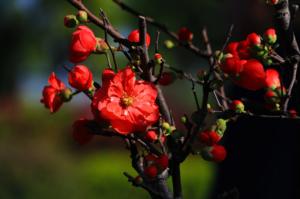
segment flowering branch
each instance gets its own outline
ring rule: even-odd
[[[145,19],[147,22],[155,27],[156,27],[166,34],[171,38],[175,40],[178,44],[184,47],[188,50],[192,52],[201,57],[206,58],[209,56],[208,52],[205,51],[200,49],[190,42],[186,43],[187,42],[183,42],[179,39],[177,34],[169,30],[167,26],[156,21],[152,18],[147,16]],[[142,14],[125,4],[122,0],[113,0],[114,2],[124,10],[133,15],[137,17],[142,15]]]

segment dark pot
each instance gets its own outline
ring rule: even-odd
[[[213,199],[225,198],[231,199],[235,198],[246,199],[300,199],[300,171],[300,167],[299,163],[300,153],[299,147],[300,141],[300,120],[296,119],[270,118],[244,117],[230,125],[224,137],[224,145],[227,149],[228,153],[227,159],[218,166],[218,171]]]

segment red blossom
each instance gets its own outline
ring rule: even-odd
[[[147,166],[144,170],[144,173],[147,177],[151,179],[156,177],[158,173],[158,170],[156,166],[152,165],[148,167]]]
[[[223,146],[219,145],[215,145],[211,148],[210,152],[212,156],[212,160],[216,162],[220,162],[224,160],[226,158],[227,154],[226,150]]]
[[[153,142],[157,140],[158,139],[158,135],[157,135],[156,131],[152,130],[150,130],[146,132],[145,139],[146,140],[150,142]]]
[[[183,27],[179,29],[178,34],[178,38],[180,41],[187,42],[192,41],[193,37],[193,33],[187,28],[185,27]]]
[[[239,100],[233,100],[230,104],[230,109],[239,113],[244,112],[244,107],[245,109],[243,102]]]
[[[234,57],[239,57],[238,50],[237,51],[239,44],[239,42],[230,42],[227,46],[225,50],[228,54],[229,53]]]
[[[252,33],[247,36],[247,40],[250,46],[256,46],[261,44],[261,40],[260,35],[259,35],[256,33]]]
[[[217,132],[213,131],[205,131],[200,133],[199,132],[199,136],[200,142],[209,146],[215,145],[216,144],[220,141],[221,137]]]
[[[156,159],[156,163],[162,171],[166,169],[167,168],[169,164],[169,160],[168,155],[164,154],[160,156]]]
[[[254,59],[250,59],[243,65],[243,69],[239,75],[239,78],[236,79],[235,82],[237,85],[243,88],[254,91],[258,90],[264,87],[265,85],[265,72],[263,66],[258,60]]]
[[[96,93],[93,100],[93,106],[96,106],[101,118],[107,120],[111,125],[114,130],[121,134],[127,134],[138,131],[143,131],[157,121],[159,117],[159,112],[158,107],[155,102],[157,95],[157,90],[153,84],[142,80],[136,80],[135,75],[131,68],[127,67],[125,69],[121,70],[113,76],[111,74],[108,79],[103,79],[103,85]]]
[[[246,40],[242,40],[244,41],[240,41],[237,49],[238,53],[240,59],[250,59],[251,57],[251,53],[249,49],[249,42]]]
[[[57,78],[54,72],[49,76],[49,77],[48,81],[49,85],[45,86],[43,90],[43,96],[40,102],[44,104],[46,108],[50,109],[50,112],[55,112],[60,108],[64,101],[62,94],[66,88],[66,87],[62,81]]]
[[[69,84],[73,87],[81,91],[87,90],[91,88],[93,83],[93,77],[91,72],[86,66],[82,65],[77,65],[69,72],[68,77]]]
[[[274,88],[280,87],[280,77],[278,72],[274,69],[267,69],[265,73],[266,73],[266,75],[265,84],[267,88],[271,88],[276,89]]]
[[[161,75],[161,76],[158,82],[160,85],[167,86],[173,83],[176,79],[176,75],[172,72],[163,72]]]
[[[136,43],[140,42],[140,34],[138,29],[133,30],[128,36],[128,40],[131,42],[135,42]],[[151,39],[149,34],[147,32],[146,37],[146,46],[149,47]]]
[[[201,154],[204,159],[209,161],[220,162],[224,160],[226,158],[227,154],[226,150],[223,146],[219,145],[216,144],[216,145],[204,147]]]
[[[243,65],[248,61],[244,60],[240,60],[239,58],[235,57],[229,57],[231,58],[226,58],[222,64],[220,66],[223,72],[228,74],[230,75],[237,76],[243,69]]]
[[[72,35],[72,39],[70,49],[70,61],[74,63],[78,63],[83,61],[87,59],[90,54],[94,51],[95,51],[97,44],[97,40],[92,30],[87,27],[88,26],[84,26],[80,25]]]

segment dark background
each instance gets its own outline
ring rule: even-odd
[[[131,186],[122,175],[122,171],[129,171],[135,175],[130,167],[129,156],[123,145],[119,140],[98,138],[86,146],[81,147],[75,144],[70,135],[72,122],[79,117],[86,116],[90,117],[88,99],[83,96],[79,96],[72,102],[64,105],[60,111],[52,115],[39,102],[43,86],[47,83],[47,78],[51,71],[55,71],[66,84],[66,72],[60,67],[64,64],[71,65],[67,60],[70,37],[73,30],[63,27],[63,17],[67,14],[76,14],[76,10],[66,1],[38,0],[13,0],[11,1],[0,1],[0,46],[1,65],[0,82],[0,198],[121,198],[141,198],[147,196],[144,192]],[[183,26],[189,27],[194,33],[195,43],[201,45],[200,33],[202,28],[206,25],[214,50],[220,49],[223,43],[230,24],[234,23],[236,28],[233,33],[233,40],[241,39],[251,32],[261,33],[267,28],[272,26],[273,9],[264,4],[264,0],[190,0],[177,2],[170,0],[151,0],[146,1],[126,0],[127,4],[167,25],[171,30],[176,31]],[[209,192],[213,183],[215,174],[215,165],[204,161],[198,157],[192,157],[183,164],[183,174],[184,195],[188,198],[207,198]],[[96,13],[103,7],[111,22],[122,34],[126,35],[133,29],[137,28],[137,20],[121,10],[110,0],[85,1],[87,6]],[[165,90],[172,108],[178,117],[183,113],[190,113],[195,108],[193,103],[192,94],[189,89],[191,85],[181,80],[177,80],[175,84]],[[194,72],[207,65],[204,61],[183,49],[166,50],[161,44],[160,49],[169,64],[187,71]],[[101,69],[107,66],[104,58],[99,56],[92,56],[86,63],[93,71],[96,80],[100,80]],[[103,30],[91,25],[97,36],[103,36]],[[296,36],[300,33],[300,20],[299,16],[296,21]],[[118,56],[118,63],[125,66],[126,62],[122,56]],[[149,27],[153,39],[156,29]],[[161,43],[166,37],[162,35]]]

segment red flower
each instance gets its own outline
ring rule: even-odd
[[[187,28],[185,27],[183,27],[179,29],[178,34],[178,38],[180,41],[187,42],[192,41],[193,37],[193,33]]]
[[[227,46],[225,50],[226,52],[232,54],[233,57],[239,57],[237,49],[238,49],[239,43],[240,42],[230,42]]]
[[[288,112],[290,117],[292,118],[296,118],[297,116],[297,111],[294,109],[290,109]]]
[[[226,158],[227,154],[226,150],[223,146],[219,145],[212,145],[214,146],[210,146],[203,148],[203,149],[201,154],[204,159],[207,160],[216,162],[220,162],[224,160]]]
[[[94,96],[92,102],[91,106],[92,112],[96,120],[100,121],[102,122],[103,120],[98,109],[98,105],[100,100],[105,94],[107,91],[108,86],[115,75],[114,71],[112,69],[106,68],[108,69],[104,69],[102,73],[102,89],[97,90],[97,91]]]
[[[226,58],[222,64],[220,66],[223,72],[228,74],[230,75],[237,76],[243,69],[243,65],[248,61],[244,60],[240,60],[239,58],[235,57],[229,57],[231,58]]]
[[[256,46],[261,44],[261,39],[259,35],[255,33],[252,33],[247,36],[247,40],[250,46]]]
[[[238,53],[240,59],[249,59],[251,58],[251,54],[249,48],[249,42],[246,40],[242,41],[240,41],[237,49]]]
[[[271,44],[274,44],[275,43],[277,39],[276,30],[272,28],[270,28],[266,30],[264,34],[264,36],[267,42]]]
[[[144,170],[144,173],[147,177],[151,179],[156,177],[158,173],[158,170],[156,166],[152,165],[148,167],[147,166]]]
[[[209,146],[215,145],[216,144],[220,141],[221,137],[217,132],[213,131],[203,131],[205,132],[201,132],[199,135],[200,142]]]
[[[131,42],[135,42],[136,43],[140,42],[140,34],[138,29],[133,30],[128,36],[128,40]],[[147,32],[146,37],[146,46],[149,47],[150,43],[150,36]]]
[[[69,83],[70,85],[78,90],[82,91],[87,90],[91,88],[93,83],[93,77],[91,72],[86,66],[82,65],[76,65],[69,73],[68,77]]]
[[[146,140],[150,142],[153,142],[157,140],[158,139],[158,135],[157,135],[156,131],[152,130],[150,130],[146,132],[145,139]]]
[[[44,87],[43,92],[43,96],[40,102],[44,104],[46,108],[50,109],[50,112],[55,112],[60,108],[64,101],[63,94],[65,91],[69,91],[68,90],[64,84],[64,83],[59,80],[56,76],[54,72],[49,76],[48,82],[50,85]]]
[[[258,90],[264,87],[265,85],[265,72],[262,64],[258,61],[254,59],[249,59],[243,66],[243,70],[239,74],[239,78],[235,80],[235,83],[241,87],[253,91]]]
[[[70,49],[70,61],[74,63],[78,63],[83,61],[86,60],[89,55],[94,51],[95,51],[97,43],[97,40],[93,32],[86,26],[78,26],[77,30],[73,33],[72,38]]]
[[[94,135],[92,130],[89,127],[88,129],[88,125],[90,121],[90,120],[85,119],[81,119],[76,121],[73,123],[73,130],[72,135],[74,139],[78,144],[83,145],[87,143],[92,139]]]
[[[176,75],[172,72],[163,72],[161,75],[161,76],[158,82],[160,85],[167,86],[173,83],[176,79]]]
[[[159,168],[163,171],[164,170],[168,167],[169,163],[169,160],[168,155],[164,155],[166,154],[160,156],[156,159],[156,163]]]
[[[103,86],[96,93],[93,102],[97,107],[100,113],[100,117],[110,122],[112,128],[121,134],[128,134],[137,131],[144,131],[149,126],[155,123],[159,117],[159,112],[158,107],[155,102],[157,95],[157,90],[153,84],[142,80],[136,80],[135,75],[131,68],[127,67],[108,79],[103,81]]]
[[[278,87],[280,87],[280,82],[279,73],[274,69],[267,69],[265,73],[266,73],[265,84],[267,88],[271,88],[274,89]]]
[[[244,112],[245,107],[242,101],[238,100],[233,100],[230,105],[230,109],[238,113],[240,113]]]

